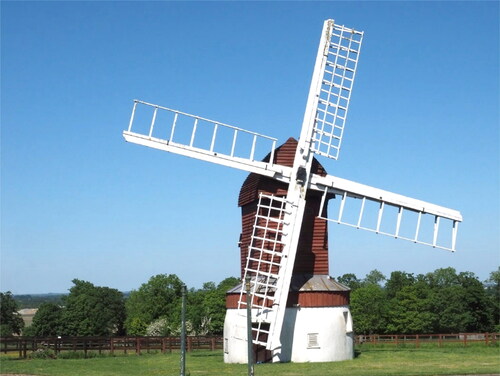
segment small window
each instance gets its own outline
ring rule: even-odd
[[[312,349],[320,348],[318,340],[318,333],[308,333],[307,336],[307,348]]]
[[[224,338],[224,351],[227,355],[229,353],[228,348],[228,338]]]

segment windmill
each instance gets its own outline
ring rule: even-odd
[[[253,335],[254,344],[269,351],[272,361],[298,360],[293,357],[299,350],[292,348],[303,342],[285,333],[284,327],[291,312],[287,305],[308,194],[313,191],[320,199],[318,218],[438,248],[454,251],[458,226],[462,219],[461,214],[457,211],[326,174],[320,174],[313,168],[314,154],[337,160],[339,153],[363,36],[362,32],[325,20],[323,27],[300,135],[295,149],[291,165],[276,163],[276,139],[216,121],[135,99],[128,130],[122,132],[126,141],[250,172],[285,184],[287,188],[284,195],[261,193],[256,204],[254,224],[244,272],[251,280]],[[344,306],[340,315],[344,317],[341,330],[329,339],[333,346],[323,346],[327,351],[321,350],[320,333],[308,333],[306,346],[315,354],[297,361],[322,361],[346,359],[352,357],[352,328],[345,329],[352,325],[348,308]],[[246,343],[240,352],[242,340],[238,328],[244,325],[245,292],[239,288],[238,314],[229,325],[231,333],[226,336],[225,360],[229,362],[246,361]],[[335,217],[329,217],[325,211],[327,201],[335,196],[338,206]],[[258,159],[258,154],[268,156],[263,160]]]

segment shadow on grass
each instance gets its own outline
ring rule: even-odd
[[[222,355],[217,353],[202,353],[200,354],[192,354],[189,356],[194,357],[222,357]]]

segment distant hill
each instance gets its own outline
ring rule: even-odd
[[[62,299],[63,295],[64,296],[68,294],[56,293],[49,293],[47,294],[33,294],[17,295],[13,295],[14,299],[18,303],[19,309],[34,308],[38,308],[43,303],[49,302],[57,304],[62,304]]]
[[[69,294],[57,293],[48,293],[46,294],[27,294],[13,295],[14,299],[18,304],[19,309],[34,308],[38,308],[43,303],[50,302],[56,304],[62,304],[62,298]],[[125,299],[130,295],[130,291],[126,292],[122,292]]]

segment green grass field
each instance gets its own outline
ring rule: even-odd
[[[255,375],[280,376],[309,376],[350,375],[383,376],[396,375],[400,376],[421,375],[433,375],[500,374],[500,351],[498,347],[472,346],[466,347],[405,349],[389,348],[365,347],[358,351],[358,356],[353,360],[333,363],[271,364],[255,364]],[[60,375],[93,376],[98,375],[115,376],[138,375],[150,376],[157,375],[179,375],[179,353],[165,354],[123,355],[99,357],[88,359],[36,359],[20,360],[10,356],[1,356],[0,370],[1,374]],[[246,365],[223,364],[222,351],[213,352],[197,351],[188,354],[186,361],[187,375],[195,376],[208,375],[239,375],[243,376],[247,374]]]

